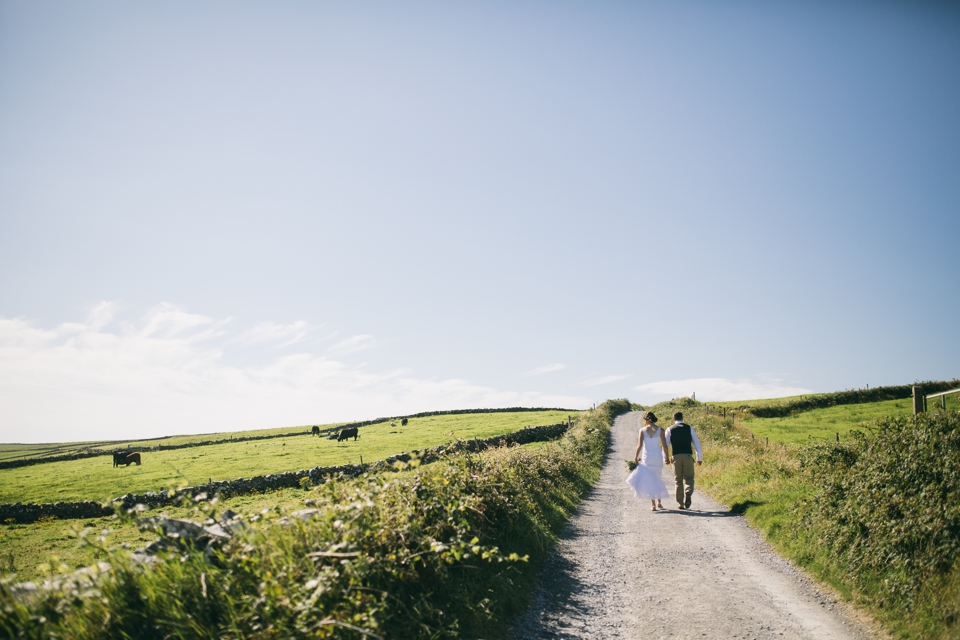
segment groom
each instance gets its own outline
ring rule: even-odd
[[[683,422],[683,413],[678,411],[674,415],[675,423],[666,430],[665,438],[668,449],[672,446],[674,468],[676,484],[676,499],[681,510],[690,508],[694,486],[694,470],[693,449],[697,455],[696,466],[701,465],[703,456],[701,445],[693,427]]]

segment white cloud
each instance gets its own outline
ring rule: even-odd
[[[408,370],[373,371],[365,366],[351,366],[326,354],[298,353],[281,355],[263,365],[225,364],[226,349],[239,348],[238,336],[272,336],[278,340],[295,338],[297,325],[265,324],[231,335],[224,321],[189,313],[171,304],[158,305],[133,324],[115,321],[116,305],[97,306],[84,323],[65,323],[50,329],[37,327],[27,320],[0,318],[0,442],[30,442],[133,438],[321,423],[445,409],[520,406],[586,407],[590,401],[581,397],[495,389],[460,379],[419,379]],[[339,354],[367,346],[372,338],[363,334],[339,342]]]
[[[290,324],[278,324],[271,322],[260,323],[242,333],[237,337],[236,342],[246,344],[276,343],[276,347],[285,347],[296,343],[304,339],[310,331],[310,325],[304,321],[297,321]]]
[[[633,390],[642,393],[641,402],[653,402],[678,397],[689,397],[695,392],[698,400],[707,401],[743,400],[780,397],[812,393],[806,388],[790,386],[777,378],[762,376],[759,380],[753,379],[702,378],[653,382],[637,386]]]
[[[567,365],[560,363],[553,363],[555,364],[550,364],[539,367],[525,373],[526,376],[535,376],[553,372],[562,370],[567,368]]]
[[[625,379],[631,376],[633,374],[614,374],[616,375],[611,375],[587,379],[581,383],[581,386],[588,387],[598,386],[615,382]]]
[[[367,349],[372,347],[371,341],[373,337],[369,335],[357,335],[346,338],[339,341],[328,348],[328,352],[334,355],[343,355]]]

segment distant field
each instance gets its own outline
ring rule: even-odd
[[[359,462],[361,455],[366,462],[385,458],[395,453],[443,444],[458,439],[483,438],[511,432],[524,427],[565,422],[569,413],[558,411],[443,415],[411,419],[406,427],[391,427],[389,422],[360,428],[360,440],[341,443],[311,436],[223,444],[143,454],[143,465],[113,468],[108,456],[0,470],[0,502],[44,502],[89,500],[104,501],[128,493],[141,493],[173,487],[200,484],[210,480],[226,480],[324,466]],[[211,439],[207,434],[196,439]],[[259,430],[248,435],[265,433]]]
[[[786,444],[807,444],[814,440],[833,439],[838,432],[842,438],[863,423],[870,423],[885,416],[912,415],[912,399],[906,399],[858,404],[843,405],[811,410],[781,418],[751,418],[743,421],[742,425],[758,437],[763,438],[769,437],[771,441]],[[957,410],[960,406],[956,395],[948,397],[947,410]],[[939,407],[939,401],[930,400],[929,409],[935,412]]]
[[[103,449],[152,447],[160,445],[175,445],[188,443],[255,436],[277,435],[309,431],[310,426],[281,427],[280,428],[175,436],[138,440],[93,441],[40,444],[0,444],[0,461],[12,459],[42,457],[67,454],[94,448]],[[320,425],[321,429],[339,426],[342,422],[324,425]]]

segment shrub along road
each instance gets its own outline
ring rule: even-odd
[[[648,501],[638,501],[624,481],[627,474],[623,460],[633,457],[638,433],[638,412],[618,416],[614,425],[601,479],[579,508],[538,580],[530,609],[518,618],[513,629],[513,638],[746,638],[861,639],[875,636],[831,595],[824,593],[801,572],[776,554],[745,521],[700,492],[695,492],[691,512],[677,511],[674,499],[664,501],[667,511],[650,512]],[[665,467],[663,477],[669,489],[673,487],[672,471]]]

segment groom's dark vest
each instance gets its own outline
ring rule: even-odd
[[[671,427],[670,433],[671,441],[670,439],[673,455],[684,454],[692,454],[692,444],[691,427],[684,423],[680,423]]]

